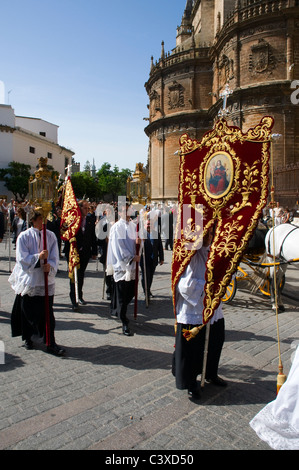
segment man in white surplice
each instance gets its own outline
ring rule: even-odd
[[[203,240],[203,245],[200,249],[196,251],[187,267],[181,276],[176,288],[176,317],[177,325],[175,350],[173,360],[173,373],[176,379],[176,387],[179,389],[187,389],[189,395],[196,399],[200,397],[199,388],[197,382],[197,376],[202,373],[203,358],[206,326],[203,327],[196,336],[189,341],[184,336],[184,331],[202,325],[202,318],[205,280],[206,264],[213,235],[213,229],[211,228]],[[211,320],[207,361],[206,379],[216,385],[221,386],[226,386],[226,382],[218,376],[218,367],[224,340],[224,318],[221,303],[216,310]]]
[[[21,336],[25,343],[25,349],[33,349],[33,343],[31,338],[35,333],[45,337],[45,283],[44,272],[48,273],[48,292],[50,323],[50,343],[47,347],[47,352],[57,355],[62,355],[65,351],[56,345],[54,333],[55,325],[55,320],[53,310],[53,302],[55,290],[55,276],[58,268],[59,260],[59,256],[57,240],[55,234],[48,230],[46,231],[47,243],[46,249],[44,249],[43,242],[43,219],[41,212],[35,211],[32,217],[31,222],[33,226],[19,235],[16,245],[16,263],[12,273],[9,279],[10,284],[16,295],[12,313],[11,325],[12,327],[12,336]],[[43,260],[47,260],[46,265]]]
[[[107,262],[107,275],[113,275],[113,292],[111,306],[111,314],[119,317],[123,325],[123,334],[127,336],[131,336],[131,332],[128,326],[129,322],[127,315],[127,308],[134,296],[135,292],[135,284],[136,262],[140,262],[140,256],[136,254],[136,225],[131,219],[132,212],[128,203],[123,205],[119,209],[120,218],[111,228],[108,245]]]

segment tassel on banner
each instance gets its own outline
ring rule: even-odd
[[[280,389],[285,382],[287,377],[283,372],[283,367],[281,359],[280,340],[279,328],[278,315],[277,290],[276,274],[275,263],[275,237],[274,233],[275,223],[274,214],[275,200],[274,179],[273,156],[273,141],[279,138],[280,134],[272,134],[271,145],[271,171],[272,175],[271,194],[271,200],[270,204],[272,208],[273,243],[273,263],[274,267],[273,274],[275,299],[276,313],[277,333],[278,345],[279,363],[278,368],[279,372],[277,376],[277,394],[279,393]]]
[[[184,338],[188,341],[196,337],[196,336],[203,327],[205,325],[198,326],[196,326],[189,330],[190,329],[184,329],[182,330]]]
[[[279,393],[280,389],[285,382],[287,378],[287,377],[283,372],[283,366],[281,362],[279,364],[279,372],[277,376],[277,394]]]

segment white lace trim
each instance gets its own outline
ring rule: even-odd
[[[272,413],[272,401],[254,417],[250,423],[250,425],[259,437],[259,438],[268,443],[270,447],[276,450],[299,450],[299,430],[290,425],[288,422],[280,420],[274,417]]]

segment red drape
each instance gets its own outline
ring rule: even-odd
[[[189,138],[187,134],[182,135],[180,139],[179,202],[178,219],[174,244],[172,266],[172,278],[173,300],[175,309],[175,286],[196,251],[201,245],[203,237],[212,225],[215,225],[215,235],[210,250],[207,263],[203,318],[204,325],[211,319],[224,294],[233,274],[236,270],[249,241],[253,234],[263,209],[267,203],[271,132],[274,122],[273,118],[265,116],[258,125],[244,133],[237,126],[229,126],[224,118],[219,120],[211,131],[207,132],[200,142]]]

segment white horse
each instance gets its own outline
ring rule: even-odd
[[[267,256],[267,263],[273,263],[273,260],[280,265],[276,267],[277,302],[279,311],[285,311],[281,298],[281,293],[282,289],[279,287],[287,269],[288,262],[295,260],[299,261],[299,227],[289,223],[285,223],[276,226],[268,231],[265,238],[265,245]],[[274,269],[273,265],[270,269],[271,289],[271,297],[272,309],[276,310],[274,282]]]

